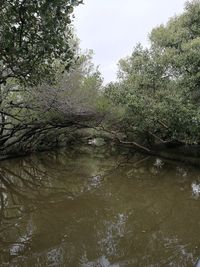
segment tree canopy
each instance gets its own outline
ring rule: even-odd
[[[119,65],[118,82],[107,87],[106,94],[111,100],[111,102],[120,106],[124,109],[124,115],[119,124],[119,129],[124,132],[127,138],[142,138],[143,141],[151,140],[151,142],[166,142],[179,141],[187,144],[200,143],[200,109],[199,107],[200,93],[200,0],[196,0],[186,3],[184,14],[171,18],[167,24],[153,29],[149,37],[151,44],[149,48],[143,48],[139,43],[135,48],[131,56],[124,59],[120,60]]]
[[[71,27],[71,15],[73,11],[73,7],[82,1],[76,0],[71,1],[69,0],[1,0],[0,5],[0,15],[1,19],[0,28],[0,84],[5,83],[8,78],[16,78],[21,81],[25,81],[33,84],[37,84],[47,76],[50,78],[53,74],[54,62],[57,60],[64,62],[65,66],[68,67],[73,57],[73,49],[70,44],[70,40],[72,36]]]

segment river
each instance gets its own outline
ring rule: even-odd
[[[75,149],[39,153],[31,156],[0,162],[0,267],[6,267],[135,267],[159,267],[163,266],[186,267],[192,267],[200,256],[200,169],[177,162],[163,160],[159,158],[135,154],[130,156],[125,153],[118,153],[97,148]]]

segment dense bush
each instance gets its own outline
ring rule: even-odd
[[[141,139],[150,143],[179,141],[188,144],[200,142],[200,110],[199,106],[200,96],[200,1],[194,1],[186,4],[185,11],[182,15],[170,19],[166,26],[162,25],[151,32],[150,37],[151,44],[149,49],[144,49],[139,43],[135,48],[131,56],[119,61],[118,82],[108,85],[105,91],[106,98],[109,98],[112,104],[120,106],[124,111],[123,119],[119,120],[118,131],[124,132],[129,139]]]

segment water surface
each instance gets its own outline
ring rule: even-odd
[[[19,267],[47,267],[141,267],[171,266],[182,267],[193,267],[200,255],[200,169],[174,162],[168,162],[158,158],[136,155],[130,156],[91,149],[92,150],[73,150],[41,153],[29,157],[6,161],[0,163],[0,266]]]

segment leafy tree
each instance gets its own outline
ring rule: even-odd
[[[97,112],[97,103],[99,98],[102,85],[102,78],[98,68],[96,68],[92,62],[93,51],[91,50],[83,52],[78,49],[76,53],[78,59],[76,61],[71,67],[69,71],[63,71],[63,67],[61,64],[56,74],[56,84],[43,83],[39,86],[35,87],[29,92],[25,93],[23,97],[23,101],[28,103],[28,105],[33,104],[39,112],[37,114],[37,120],[40,116],[40,118],[53,120],[56,119],[61,121],[72,118],[78,116],[83,117],[81,116],[96,114]]]
[[[180,86],[187,88],[191,91],[198,93],[200,84],[200,16],[200,0],[195,0],[187,3],[186,2],[185,11],[182,15],[170,19],[166,26],[162,25],[151,32],[150,39],[152,44],[152,48],[160,57],[166,69],[164,73],[170,76],[170,77],[179,81]]]
[[[82,1],[76,0],[71,1],[69,0],[0,0],[0,15],[1,19],[0,26],[0,84],[5,83],[8,78],[16,78],[21,81],[25,81],[35,85],[42,81],[46,77],[51,78],[54,72],[54,64],[55,60],[60,60],[68,67],[73,57],[73,50],[70,44],[70,40],[72,36],[70,24],[74,5],[80,4],[78,3]]]
[[[124,133],[126,138],[133,140],[141,140],[141,142],[159,143],[172,142],[176,141],[188,144],[200,142],[200,107],[199,109],[200,85],[200,1],[196,0],[191,2],[186,3],[185,12],[181,15],[170,19],[166,26],[162,25],[154,29],[150,35],[151,45],[149,49],[144,49],[140,44],[136,46],[131,56],[124,59],[120,60],[119,65],[118,82],[107,87],[105,94],[115,105],[121,106],[124,110],[123,123],[119,120],[118,130]]]
[[[6,1],[2,0],[0,3],[0,13],[1,17],[0,28],[0,142],[1,146],[0,150],[0,154],[24,151],[30,151],[37,148],[41,140],[47,140],[50,135],[52,141],[56,144],[61,130],[73,125],[77,122],[67,116],[70,110],[68,105],[70,101],[73,102],[68,93],[74,89],[80,88],[80,83],[83,84],[83,77],[86,73],[78,74],[78,61],[74,60],[76,52],[76,41],[74,41],[73,30],[71,24],[71,20],[74,7],[83,1],[76,0],[12,0]],[[52,113],[59,120],[52,120]],[[51,147],[52,143],[47,141],[46,144]],[[77,102],[72,104],[75,111],[75,105]],[[69,85],[71,80],[74,86]],[[68,67],[73,67],[70,71]],[[69,90],[65,90],[67,86]],[[83,73],[83,68],[80,68]],[[88,79],[91,78],[89,74]]]
[[[92,51],[88,51],[84,53],[77,51],[77,60],[71,66],[70,70],[66,71],[61,63],[55,62],[56,66],[55,77],[55,83],[43,82],[36,86],[32,86],[31,89],[23,86],[16,86],[15,80],[9,80],[6,85],[2,85],[2,99],[0,113],[1,117],[0,128],[0,157],[2,153],[8,154],[12,153],[29,152],[34,150],[50,148],[54,146],[59,146],[62,142],[66,142],[70,136],[70,131],[74,131],[80,128],[89,127],[89,125],[94,125],[98,111],[97,105],[100,97],[100,93],[102,85],[102,79],[98,69],[92,64]]]

